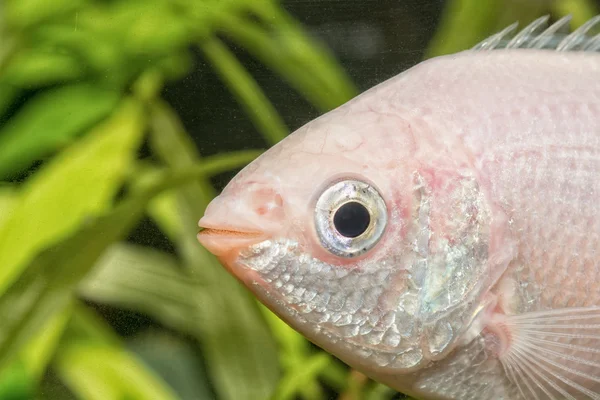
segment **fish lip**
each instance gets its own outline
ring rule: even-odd
[[[216,236],[230,237],[249,238],[253,237],[264,236],[264,233],[260,231],[248,231],[237,229],[224,228],[212,227],[208,227],[200,226],[201,229],[197,235],[217,237]]]
[[[208,250],[216,256],[229,258],[238,254],[242,250],[267,239],[269,237],[265,232],[254,229],[248,230],[241,228],[224,225],[205,223],[201,220],[199,224],[201,229],[197,235],[198,241]]]
[[[254,234],[256,235],[265,233],[261,230],[256,228],[256,226],[251,226],[246,227],[241,224],[230,224],[220,218],[212,218],[206,215],[198,221],[198,225],[200,228],[200,233],[206,232],[209,234],[216,234],[218,233],[239,235],[240,234]]]

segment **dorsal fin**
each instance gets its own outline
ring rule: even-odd
[[[518,23],[514,23],[501,31],[487,38],[475,46],[472,50],[484,50],[528,48],[553,50],[558,51],[581,51],[600,52],[600,32],[594,36],[589,34],[600,29],[600,15],[590,19],[575,31],[569,34],[570,15],[562,18],[552,24],[547,24],[551,18],[547,15],[537,19],[518,32],[517,29]]]

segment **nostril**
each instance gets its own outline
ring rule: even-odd
[[[262,216],[266,214],[269,210],[267,206],[261,206],[257,208],[256,211],[257,214]]]
[[[262,188],[254,191],[254,209],[256,213],[261,216],[265,216],[266,214],[276,215],[282,212],[282,208],[284,203],[281,195],[272,189],[268,188]]]

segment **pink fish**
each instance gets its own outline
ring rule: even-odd
[[[510,38],[513,26],[479,45],[476,49],[423,62],[302,127],[241,171],[209,206],[200,222],[199,240],[268,307],[307,338],[361,372],[404,393],[423,399],[600,399],[600,51],[600,37],[591,38],[585,33],[600,23],[599,16],[568,36],[555,33],[569,21],[565,18],[540,33],[548,18],[542,18]]]

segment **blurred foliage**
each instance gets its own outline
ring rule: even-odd
[[[239,46],[272,70],[323,113],[356,95],[356,89],[329,52],[274,0],[6,0],[0,3],[0,266],[0,399],[226,399],[326,399],[332,392],[347,400],[392,398],[394,391],[352,371],[328,354],[318,350],[253,299],[195,239],[197,221],[216,192],[208,179],[216,174],[241,167],[261,153],[258,149],[206,157],[201,156],[173,109],[159,97],[165,84],[185,77],[194,63],[194,50],[208,61],[269,145],[276,143],[289,133],[285,123],[253,77],[230,49],[231,44]],[[591,2],[583,0],[517,2],[513,0],[451,0],[427,55],[431,56],[463,50],[516,19],[526,22],[548,11],[557,16],[572,12],[578,25],[597,11]],[[88,303],[105,304],[147,315],[169,330],[162,333],[148,333],[129,342],[122,340]],[[126,237],[145,215],[151,218],[175,246],[175,255],[125,242]],[[64,390],[48,390],[53,375]],[[150,155],[139,156],[144,142]]]
[[[573,16],[571,27],[577,28],[598,13],[597,3],[593,0],[532,0],[528,1],[516,0],[447,0],[446,5],[446,10],[443,15],[439,27],[426,52],[426,57],[431,57],[453,53],[470,48],[486,38],[515,22],[524,27],[542,15],[551,15],[554,19],[569,15]]]

